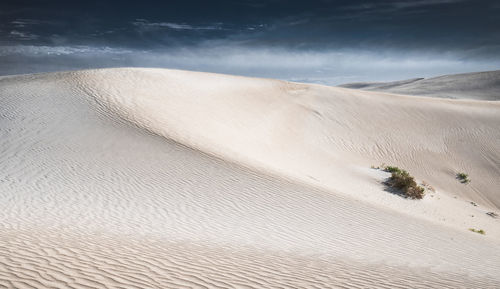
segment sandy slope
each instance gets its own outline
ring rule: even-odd
[[[500,221],[484,214],[499,207],[500,105],[492,103],[421,98],[213,74],[153,69],[111,69],[8,77],[0,79],[0,262],[0,286],[15,287],[165,287],[323,287],[442,287],[496,288],[500,281]],[[438,189],[421,201],[406,200],[385,191],[381,182],[388,174],[368,167],[382,162],[398,164]],[[457,169],[469,172],[473,183],[465,186],[453,179]],[[470,227],[486,229],[485,237],[468,231]],[[469,199],[481,204],[476,208],[469,203]]]
[[[450,98],[477,99],[488,100],[500,100],[500,70],[493,71],[470,73],[440,76],[426,79],[422,78],[418,78],[400,81],[390,82],[364,82],[352,83],[340,85],[341,87],[377,91],[381,91],[409,95],[413,95],[437,97]]]

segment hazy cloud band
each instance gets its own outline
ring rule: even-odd
[[[385,81],[419,77],[427,77],[445,74],[489,70],[494,70],[500,68],[500,60],[492,60],[470,59],[452,52],[447,53],[421,52],[406,52],[394,50],[382,50],[378,51],[345,49],[320,51],[306,51],[278,48],[249,47],[219,43],[211,46],[207,44],[194,47],[178,47],[169,49],[143,50],[120,48],[85,46],[0,46],[0,74],[5,75],[38,72],[124,66],[172,68],[274,78],[295,81],[319,83],[331,85],[357,81]]]

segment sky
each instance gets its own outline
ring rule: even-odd
[[[459,73],[500,69],[500,0],[393,0],[369,1],[350,0],[293,1],[275,0],[243,0],[121,1],[2,0],[0,4],[0,75],[125,66],[170,68],[214,72],[334,85],[344,83],[362,81],[387,81]]]

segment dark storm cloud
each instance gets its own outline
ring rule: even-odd
[[[500,4],[492,0],[407,0],[355,1],[342,0],[304,1],[265,0],[169,1],[50,1],[4,0],[0,5],[0,74],[113,66],[144,66],[169,67],[272,77],[328,83],[340,82],[339,77],[351,80],[376,80],[383,75],[388,79],[480,70],[497,69],[500,56]]]
[[[500,24],[495,7],[496,1],[475,0],[437,0],[325,1],[192,1],[82,1],[19,1],[4,0],[0,10],[7,14],[0,19],[2,27],[20,32],[40,35],[39,41],[49,45],[53,34],[64,36],[78,44],[87,44],[90,40],[111,45],[127,45],[140,46],[136,28],[156,28],[157,34],[146,36],[144,47],[150,45],[149,36],[157,37],[161,45],[169,45],[163,40],[166,33],[170,42],[186,41],[190,43],[207,39],[231,37],[237,36],[241,39],[259,42],[267,42],[272,45],[302,46],[305,42],[309,48],[320,45],[337,46],[344,42],[348,46],[379,43],[405,46],[410,36],[418,37],[418,42],[426,44],[445,41],[444,45],[463,46],[465,40],[486,41],[495,35]],[[187,33],[193,30],[199,32],[186,35],[175,34],[169,35],[167,30],[182,30]],[[117,35],[98,38],[104,31],[113,31]],[[266,29],[259,29],[257,34],[247,27],[258,27],[264,24]],[[22,26],[26,31],[18,30]]]

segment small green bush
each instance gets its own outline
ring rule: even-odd
[[[399,167],[391,166],[386,166],[384,169],[384,171],[394,173],[394,172],[399,173],[403,172],[400,170],[402,169],[397,168]]]
[[[417,184],[412,176],[405,170],[395,167],[387,166],[385,169],[386,171],[391,172],[391,176],[388,181],[390,186],[399,190],[403,191],[405,196],[412,199],[422,199],[425,193],[425,189]]]
[[[460,182],[465,184],[470,183],[470,179],[467,177],[469,177],[468,174],[461,172],[460,172],[456,174],[456,177]]]
[[[472,228],[468,229],[473,232],[478,233],[484,235],[485,235],[485,231],[482,229],[477,230],[477,229]]]

